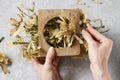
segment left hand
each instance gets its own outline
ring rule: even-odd
[[[33,64],[36,71],[38,75],[40,80],[60,80],[57,70],[57,66],[59,61],[59,58],[57,57],[53,57],[55,56],[55,52],[53,47],[51,47],[48,51],[48,52],[46,56],[46,60],[44,64],[43,65],[41,61],[39,62],[34,59],[32,59]]]

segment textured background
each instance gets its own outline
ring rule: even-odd
[[[9,67],[9,69],[11,73],[6,75],[5,75],[0,71],[0,80],[38,80],[37,76],[33,68],[32,64],[27,62],[26,60],[22,59],[21,58],[19,53],[20,49],[19,47],[10,48],[5,44],[11,39],[9,36],[9,29],[11,28],[10,26],[6,24],[9,18],[12,17],[16,17],[17,9],[16,11],[16,6],[20,5],[22,3],[27,4],[25,5],[31,6],[32,0],[0,0],[0,37],[5,36],[5,40],[1,43],[0,44],[0,50],[2,50],[6,55],[10,57],[13,63],[12,66]],[[77,6],[85,10],[83,11],[89,13],[89,16],[88,16],[90,19],[95,18],[101,18],[106,26],[112,30],[104,35],[112,39],[114,43],[113,50],[110,58],[109,65],[109,69],[111,76],[113,80],[120,80],[120,36],[120,25],[119,27],[120,21],[120,4],[119,6],[120,0],[103,0],[101,1],[105,4],[100,5],[94,4],[88,0],[83,0],[87,2],[87,5],[89,5],[92,7],[88,8],[85,6]],[[62,77],[62,80],[93,80],[89,67],[89,59],[87,58],[85,58],[77,60],[64,57],[64,58],[61,59],[60,64],[59,70]],[[36,4],[36,10],[40,8],[70,8],[74,6],[75,0],[63,0],[65,1],[59,0],[35,0]]]

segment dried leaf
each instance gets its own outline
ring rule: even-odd
[[[0,39],[0,43],[3,41],[5,37],[1,37]]]
[[[10,36],[18,35],[17,34],[18,27],[14,27],[14,28],[10,30]]]
[[[90,0],[96,4],[103,4],[103,3],[96,0]]]

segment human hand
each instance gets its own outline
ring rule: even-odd
[[[94,29],[89,25],[87,25],[87,29],[82,31],[82,34],[85,40],[87,41],[88,45],[88,53],[91,64],[90,63],[90,68],[93,74],[95,80],[110,80],[110,79],[107,66],[109,58],[112,48],[113,43],[112,40],[109,39],[104,36]]]
[[[46,56],[46,60],[44,64],[42,64],[42,61],[39,62],[34,59],[32,59],[33,64],[36,71],[38,75],[40,80],[60,80],[57,70],[57,66],[59,61],[59,58],[57,57],[53,57],[55,56],[55,52],[53,47],[51,47],[48,51],[47,55]]]

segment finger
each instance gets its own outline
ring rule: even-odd
[[[34,67],[36,70],[42,65],[40,64],[36,61],[36,60],[32,58],[32,62],[34,66]]]
[[[51,65],[54,58],[55,52],[53,47],[50,47],[46,56],[45,66],[46,65]]]
[[[87,25],[87,31],[89,31],[89,32],[93,37],[99,41],[102,41],[107,38],[100,33],[94,29],[88,24]]]
[[[53,62],[53,66],[54,64],[57,68],[60,58],[61,57],[55,57],[54,61]]]
[[[94,39],[92,37],[86,30],[82,30],[82,34],[83,38],[87,41],[88,44],[90,45],[94,43],[96,43]]]

